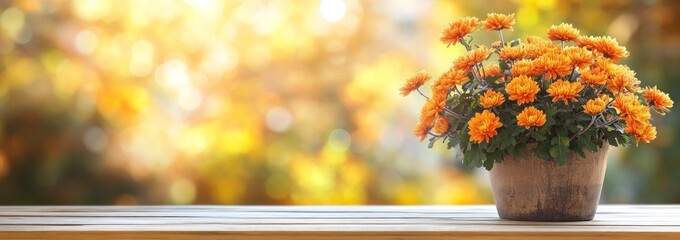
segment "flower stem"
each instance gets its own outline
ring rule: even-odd
[[[446,113],[451,115],[457,118],[461,119],[465,119],[465,117],[461,116],[463,115],[458,114],[447,108],[444,108],[444,109]]]
[[[584,128],[569,139],[570,142],[575,138],[582,134],[588,130],[590,129],[590,128],[593,124],[595,122],[596,116],[593,115],[589,124]]]
[[[419,88],[415,89],[424,97],[427,99],[429,99],[429,97],[427,97],[424,93],[423,94]]]
[[[505,46],[504,42],[504,38],[502,32],[502,30],[498,30],[499,36],[501,43],[501,48]]]
[[[463,45],[464,45],[467,51],[471,51],[472,50],[471,47],[468,42],[465,41],[465,39],[461,38],[459,42]]]

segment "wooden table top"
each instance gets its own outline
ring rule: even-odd
[[[594,221],[557,223],[511,221],[499,219],[493,205],[479,206],[0,206],[0,239],[346,239],[350,237],[358,239],[569,239],[576,237],[590,237],[587,239],[680,239],[680,205],[604,205],[599,207]]]

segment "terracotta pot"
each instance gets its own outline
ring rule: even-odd
[[[500,218],[512,220],[533,221],[585,221],[594,219],[604,179],[607,159],[608,144],[605,143],[597,152],[593,153],[584,150],[586,157],[582,159],[577,153],[570,153],[565,165],[560,166],[554,161],[546,161],[534,156],[529,146],[526,150],[526,157],[521,159],[506,157],[502,163],[496,163],[490,172],[490,176],[495,202]]]

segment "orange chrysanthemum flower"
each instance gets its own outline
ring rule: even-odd
[[[619,113],[621,118],[625,118],[629,113],[633,112],[633,108],[640,105],[639,98],[633,94],[629,93],[625,94],[618,94],[612,104],[613,107],[616,108]]]
[[[499,58],[506,61],[511,60],[515,60],[524,58],[526,55],[526,53],[523,47],[519,46],[514,46],[516,47],[505,47],[501,49],[499,54]]]
[[[648,87],[644,89],[643,94],[643,98],[646,99],[650,106],[654,106],[656,109],[661,110],[665,112],[669,111],[669,107],[671,109],[674,103],[670,98],[668,94],[658,90],[656,86],[652,88]]]
[[[519,60],[514,63],[512,67],[511,72],[513,76],[519,76],[523,75],[532,77],[537,75],[537,71],[535,70],[534,65],[532,60],[524,59],[523,60]]]
[[[640,81],[635,77],[635,72],[630,69],[627,65],[610,64],[607,71],[610,75],[607,81],[607,88],[611,93],[617,94],[626,90],[630,92],[635,92],[639,90],[639,86]]]
[[[518,122],[516,123],[520,126],[522,126],[528,129],[533,126],[538,127],[542,126],[545,124],[546,120],[546,115],[540,110],[532,106],[525,108],[524,109],[516,118]]]
[[[468,121],[468,126],[470,138],[470,141],[478,143],[485,141],[488,143],[490,139],[498,134],[496,129],[497,129],[503,126],[499,118],[493,113],[488,110],[485,110],[481,113],[475,113],[475,116]]]
[[[601,113],[606,107],[607,103],[604,99],[600,98],[597,98],[589,100],[588,101],[584,106],[583,104],[584,111],[586,114],[593,115],[597,115]]]
[[[449,22],[449,27],[442,30],[441,36],[440,40],[445,44],[447,44],[447,46],[454,45],[458,42],[469,33],[473,32],[478,25],[478,19],[474,17],[466,17],[450,23]]]
[[[483,28],[490,32],[492,31],[499,30],[507,29],[511,31],[513,30],[512,25],[516,24],[515,23],[514,14],[504,15],[506,14],[489,13],[491,14],[487,14],[487,18],[483,23]]]
[[[505,88],[510,100],[516,100],[518,105],[523,105],[521,104],[533,102],[536,98],[536,94],[540,91],[540,89],[537,83],[529,77],[522,75],[523,76],[516,77],[507,84]]]
[[[597,95],[599,96],[597,97],[606,103],[609,103],[611,100],[609,96],[610,95],[604,94],[600,93],[602,94]]]
[[[431,87],[433,94],[438,95],[442,95],[447,96],[449,90],[457,85],[467,82],[469,80],[466,74],[462,71],[451,68],[443,74],[435,81]]]
[[[611,59],[616,62],[628,56],[629,54],[625,47],[619,45],[616,39],[612,38],[608,36],[604,37],[594,37],[580,37],[576,42],[579,47],[585,47],[589,50],[594,50],[601,53],[606,57]]]
[[[573,28],[571,24],[561,23],[563,24],[561,24],[557,26],[553,25],[549,28],[547,32],[548,38],[554,41],[572,41],[577,40],[579,36],[579,32],[577,29]]]
[[[435,122],[433,129],[433,133],[440,135],[444,134],[448,131],[449,127],[449,123],[447,119],[445,118],[438,118]]]
[[[546,79],[551,80],[555,79],[559,77],[569,75],[573,68],[571,65],[571,61],[566,56],[551,52],[544,55],[538,58],[534,62],[534,66],[537,72],[544,74]]]
[[[639,98],[633,94],[629,93],[627,94],[620,94],[617,96],[612,104],[612,106],[618,110],[620,118],[625,120],[628,123],[649,121],[651,115],[649,111],[649,107],[643,105],[639,102]]]
[[[485,95],[480,96],[480,105],[481,105],[485,108],[490,108],[494,107],[499,106],[505,102],[505,98],[502,93],[496,92],[492,90],[488,90],[483,94]]]
[[[535,59],[545,54],[553,52],[556,53],[560,53],[561,49],[559,45],[551,43],[551,41],[534,36],[530,36],[526,38],[528,43],[528,44],[524,45],[525,52],[526,58]]]
[[[425,104],[421,110],[420,121],[426,125],[431,126],[435,119],[439,114],[445,108],[446,104],[446,96],[438,95],[434,95],[429,99],[427,100]]]
[[[595,42],[597,41],[596,37],[590,36],[580,36],[579,38],[574,41],[578,47],[585,47],[590,50],[594,50],[595,48],[596,43]]]
[[[408,79],[407,80],[405,84],[401,89],[400,87],[400,91],[403,96],[406,96],[421,86],[431,78],[430,74],[423,70],[422,70],[415,75]]]
[[[577,82],[573,82],[558,80],[550,85],[550,86],[547,90],[548,94],[553,97],[552,102],[556,102],[562,100],[567,105],[569,100],[574,101],[579,101],[575,98],[580,96],[579,93],[584,88],[581,84]]]
[[[421,142],[425,140],[427,136],[429,131],[429,127],[428,124],[427,124],[422,121],[420,121],[416,126],[413,131],[413,134],[420,139]]]
[[[467,52],[454,61],[454,68],[462,71],[466,73],[470,71],[475,65],[487,59],[493,50],[483,46],[480,47],[475,49]]]
[[[500,66],[497,64],[492,64],[485,66],[483,69],[484,78],[489,77],[491,77],[501,75],[502,72]]]
[[[526,37],[526,40],[528,44],[534,44],[538,43],[540,44],[551,43],[550,41],[540,37],[531,35]]]
[[[641,122],[627,122],[624,131],[625,133],[629,133],[633,135],[637,140],[643,142],[648,143],[656,138],[657,131],[655,127],[651,125],[650,121],[645,121]]]
[[[584,48],[573,47],[569,47],[562,50],[562,53],[567,56],[570,60],[573,67],[574,66],[579,67],[579,69],[585,69],[590,66],[593,62],[594,60],[594,56],[591,52]]]
[[[581,74],[579,78],[578,77],[578,81],[584,84],[587,84],[592,87],[596,85],[602,85],[606,84],[608,77],[606,73],[602,71],[590,69],[584,69],[579,73]]]

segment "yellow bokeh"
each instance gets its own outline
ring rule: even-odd
[[[642,4],[654,17],[644,18],[630,1],[537,0],[489,1],[403,1],[389,2],[349,0],[317,1],[179,0],[157,1],[73,0],[65,1],[4,1],[0,14],[0,179],[6,185],[0,186],[0,204],[333,204],[476,204],[493,202],[484,178],[460,165],[461,158],[438,142],[432,150],[412,135],[424,99],[416,92],[403,98],[398,92],[405,79],[424,68],[437,79],[465,49],[461,44],[448,47],[440,43],[440,30],[450,22],[466,15],[484,19],[489,11],[515,14],[517,22],[512,32],[504,33],[507,39],[530,35],[544,36],[547,26],[571,21],[586,35],[614,34],[635,56],[628,65],[638,67],[639,74],[662,86],[676,74],[654,56],[672,64],[676,59],[674,11],[651,10],[668,5],[660,0]],[[658,128],[658,148],[672,148],[675,139],[674,122],[662,122]],[[473,41],[487,45],[496,40],[497,34],[480,31]],[[76,189],[62,195],[39,192],[52,188]],[[625,190],[613,190],[612,198],[626,196]],[[420,89],[430,95],[429,83]]]

